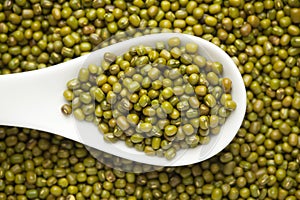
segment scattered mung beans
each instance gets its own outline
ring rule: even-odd
[[[100,153],[94,165],[98,171],[95,178],[88,176],[86,182],[78,183],[76,179],[78,172],[74,170],[75,164],[83,165],[85,170],[84,159],[94,157],[82,145],[66,139],[34,130],[0,126],[0,199],[65,199],[69,200],[82,199],[151,199],[212,199],[212,193],[216,187],[222,189],[222,194],[214,195],[214,199],[280,199],[294,200],[300,198],[299,153],[299,112],[296,108],[299,103],[293,99],[299,97],[300,87],[299,75],[300,69],[298,40],[293,37],[299,37],[300,5],[298,0],[251,1],[233,0],[225,1],[179,0],[175,1],[139,0],[128,1],[120,0],[70,1],[26,0],[5,0],[0,2],[0,74],[16,73],[31,70],[41,69],[82,55],[90,48],[80,47],[80,43],[87,42],[92,45],[92,49],[100,43],[104,46],[123,40],[125,36],[136,36],[153,32],[171,30],[199,36],[219,46],[232,57],[243,77],[247,92],[247,112],[240,130],[230,145],[219,154],[206,161],[183,167],[152,169],[146,166],[143,170],[137,165],[132,169],[130,164]],[[59,198],[50,193],[51,188],[45,181],[53,176],[53,170],[58,167],[66,169],[67,173],[65,177],[70,185],[66,187],[55,182],[63,191]],[[103,183],[108,179],[114,183],[119,179],[126,179],[125,197],[117,197],[115,184],[109,190],[103,189]],[[25,180],[25,171],[36,171],[37,179],[36,184],[28,184]],[[241,157],[239,147],[243,144],[249,144],[251,151],[248,157]],[[134,13],[139,19],[139,30],[134,30],[128,19]],[[93,193],[88,197],[82,196],[83,184],[93,186]],[[283,134],[278,126],[284,121],[292,128],[288,135]],[[261,187],[258,183],[258,178],[264,174],[269,175],[269,183]],[[204,22],[207,15],[216,18],[218,23],[214,26],[209,26]],[[20,154],[23,158],[23,163],[12,164],[10,159],[15,154]],[[8,170],[15,174],[14,181],[7,181],[4,174]],[[238,177],[246,177],[247,183],[241,189],[237,183]],[[72,36],[73,46],[69,48],[61,39]],[[155,189],[149,188],[146,183],[152,180],[160,180]],[[277,109],[272,108],[271,103],[275,100],[282,101],[282,107]],[[175,20],[185,20],[185,26],[174,28]],[[245,161],[251,162],[251,168],[240,168],[239,163]],[[193,172],[187,177],[181,176],[181,170],[187,168]],[[70,155],[66,158],[60,158],[60,148]],[[74,99],[72,108],[81,106],[79,99]],[[213,171],[213,179],[207,177],[205,170]],[[110,22],[116,22],[118,31],[112,34],[115,29],[113,24],[108,28]],[[112,179],[105,172],[112,171],[116,179]],[[175,49],[171,53],[175,58],[179,51]],[[101,99],[103,95],[96,91],[96,98]],[[47,140],[49,144],[39,143],[40,139]],[[219,167],[219,171],[212,168],[216,163]],[[121,173],[118,168],[132,172]],[[98,116],[104,112],[96,108]],[[154,15],[155,11],[158,7],[157,19]],[[281,69],[281,61],[285,63],[285,67]],[[114,35],[112,41],[105,40]],[[196,19],[197,23],[193,24],[192,18]],[[90,179],[98,180],[93,184]],[[152,171],[147,173],[141,173],[142,171]],[[145,29],[151,25],[152,29]],[[94,13],[96,9],[96,19]]]

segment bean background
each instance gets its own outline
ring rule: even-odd
[[[171,168],[167,167],[144,173],[123,172],[97,161],[83,145],[63,138],[39,131],[13,127],[0,126],[0,199],[57,199],[61,200],[102,199],[285,199],[292,200],[300,199],[300,135],[300,119],[299,115],[300,103],[300,4],[299,0],[269,0],[259,1],[237,0],[199,0],[195,1],[181,0],[163,1],[149,0],[117,1],[103,0],[59,0],[55,2],[48,0],[5,0],[0,2],[0,74],[16,73],[44,68],[79,56],[92,51],[99,43],[103,46],[124,39],[124,32],[131,37],[149,33],[170,30],[199,36],[219,46],[231,56],[243,77],[247,92],[247,110],[243,123],[236,136],[227,148],[209,160],[189,166]],[[118,158],[111,158],[105,154],[105,158],[118,162]],[[107,41],[111,36],[115,37],[111,40]]]

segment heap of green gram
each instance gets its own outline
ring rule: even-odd
[[[64,98],[70,102],[62,107],[63,113],[68,114],[73,113],[76,119],[90,121],[96,124],[106,140],[114,142],[118,140],[124,140],[127,146],[132,147],[149,155],[165,156],[168,160],[174,158],[178,149],[194,147],[200,144],[208,144],[210,134],[218,134],[222,125],[231,112],[236,108],[236,103],[231,99],[231,79],[222,77],[223,67],[220,63],[206,60],[203,56],[198,54],[198,46],[194,43],[188,43],[182,46],[179,38],[170,38],[167,42],[157,42],[155,48],[142,45],[132,47],[120,57],[110,53],[106,53],[100,67],[93,64],[81,69],[77,78],[70,80],[67,84],[68,89],[64,93]]]

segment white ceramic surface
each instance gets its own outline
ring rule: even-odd
[[[117,156],[143,163],[162,166],[177,166],[191,164],[205,160],[213,156],[218,153],[227,146],[236,134],[243,120],[246,107],[246,93],[242,77],[233,61],[223,50],[211,43],[198,37],[184,34],[174,33],[161,33],[138,37],[118,43],[64,63],[40,70],[7,75],[0,75],[0,125],[16,126],[35,129],[57,134],[100,150]],[[61,112],[61,107],[65,102],[62,94],[66,87],[66,82],[71,79],[77,76],[79,69],[82,65],[86,66],[90,63],[99,64],[105,52],[112,52],[117,55],[120,55],[128,50],[132,46],[141,44],[154,46],[157,41],[166,41],[167,39],[175,36],[180,38],[183,44],[193,41],[199,45],[199,53],[209,60],[218,61],[223,64],[224,69],[223,76],[231,78],[233,87],[232,92],[233,100],[237,102],[237,108],[231,114],[222,127],[220,133],[211,137],[209,144],[205,145],[200,145],[195,148],[186,149],[178,151],[176,157],[171,161],[155,156],[147,156],[142,152],[138,152],[133,148],[128,148],[122,141],[112,144],[104,141],[101,133],[99,133],[97,127],[90,123],[84,122],[79,122],[71,116],[66,117]]]

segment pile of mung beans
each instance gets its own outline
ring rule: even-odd
[[[223,67],[221,63],[209,61],[198,53],[198,44],[191,42],[183,45],[178,37],[173,37],[165,41],[156,42],[155,47],[147,46],[142,44],[132,47],[122,55],[118,56],[106,51],[100,66],[94,64],[81,68],[77,77],[67,82],[67,88],[64,92],[64,97],[69,103],[62,106],[63,113],[69,115],[73,108],[75,119],[93,122],[97,125],[105,140],[112,142],[123,140],[127,146],[134,147],[139,151],[143,151],[148,155],[165,156],[169,161],[176,156],[176,151],[182,148],[196,147],[200,144],[207,144],[210,139],[210,134],[218,134],[226,119],[236,107],[236,103],[232,99],[231,93],[232,81],[228,78],[222,77]]]
[[[134,28],[147,32],[146,27],[151,27],[152,32],[168,28],[176,32],[183,32],[201,37],[219,46],[231,56],[243,77],[247,92],[247,108],[243,123],[238,133],[231,143],[221,152],[212,158],[197,164],[179,167],[166,167],[149,172],[139,173],[123,172],[95,160],[83,145],[63,138],[34,130],[0,126],[0,199],[56,199],[60,200],[87,199],[168,199],[214,199],[236,199],[263,200],[282,199],[293,200],[300,199],[300,147],[299,134],[300,120],[299,116],[300,102],[300,38],[300,5],[299,0],[197,0],[193,1],[183,0],[160,1],[152,0],[134,0],[126,2],[122,0],[82,0],[59,1],[39,0],[5,0],[0,2],[0,74],[7,74],[39,69],[74,58],[89,52],[104,40],[104,46],[117,40],[105,41],[108,37],[123,35],[121,31],[130,31],[131,36],[140,35]]]

